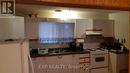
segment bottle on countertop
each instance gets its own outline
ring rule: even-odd
[[[124,43],[125,43],[125,39],[122,39],[121,42],[121,47],[120,51],[123,52],[125,48]]]
[[[74,38],[73,41],[69,43],[69,47],[71,51],[76,51],[76,44],[77,46],[76,41]]]
[[[119,51],[123,52],[124,51],[124,47],[125,46],[121,45],[121,50]]]
[[[118,51],[119,50],[121,52],[123,52],[125,48],[124,44],[125,42],[123,39],[119,40],[121,39],[117,39],[116,45],[115,49],[116,47]]]
[[[121,39],[115,39],[114,46],[114,47],[115,50],[119,50],[121,45],[120,40]]]

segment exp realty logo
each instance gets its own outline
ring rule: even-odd
[[[14,15],[15,13],[15,0],[0,0],[0,4],[1,14],[10,14]]]

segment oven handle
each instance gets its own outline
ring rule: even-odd
[[[105,53],[103,54],[90,54],[93,55],[105,55],[109,53]]]

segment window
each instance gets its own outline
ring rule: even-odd
[[[41,44],[52,44],[59,43],[57,44],[62,43],[67,43],[72,41],[74,36],[74,23],[67,23],[53,22],[40,22],[39,25],[39,40]]]

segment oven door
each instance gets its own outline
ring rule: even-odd
[[[91,56],[91,68],[97,68],[104,67],[108,67],[108,54],[94,54],[92,55]]]

